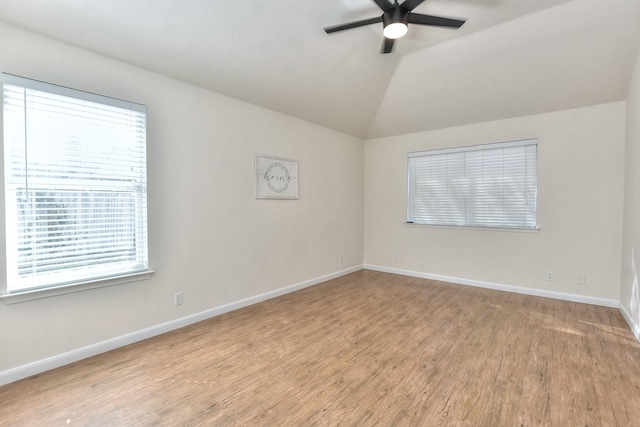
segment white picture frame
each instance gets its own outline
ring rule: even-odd
[[[299,199],[298,186],[298,164],[297,160],[267,155],[255,154],[255,195],[256,199]]]

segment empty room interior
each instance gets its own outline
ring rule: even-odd
[[[0,425],[273,425],[640,426],[640,118],[640,0],[434,0],[210,1],[186,0],[100,1],[0,0],[0,69],[3,88],[3,178],[0,271]],[[128,113],[126,121],[89,110],[94,105]],[[66,123],[68,111],[80,131],[51,123]],[[386,32],[393,24],[405,28],[406,36]],[[95,140],[84,135],[116,127]]]

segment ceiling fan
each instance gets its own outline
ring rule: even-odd
[[[397,0],[392,3],[388,0],[373,0],[383,12],[382,16],[332,26],[323,28],[327,34],[335,32],[382,22],[384,39],[382,44],[381,53],[391,53],[395,40],[405,35],[408,29],[408,24],[412,24],[443,27],[458,29],[466,22],[464,20],[460,20],[428,15],[415,13],[411,12],[425,0],[406,0],[400,5]]]

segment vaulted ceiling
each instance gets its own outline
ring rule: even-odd
[[[362,138],[380,137],[597,104],[624,99],[640,42],[640,0],[427,0],[413,11],[468,20],[460,30],[410,25],[409,34],[396,42],[393,54],[380,55],[382,24],[326,35],[322,27],[375,16],[381,13],[372,0],[254,0],[250,1],[184,0],[0,0],[0,21],[249,102]]]

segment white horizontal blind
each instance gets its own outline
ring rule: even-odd
[[[7,258],[8,292],[82,282],[143,271],[148,268],[146,209],[146,110],[144,106],[3,74],[3,115],[5,161],[5,203],[7,234]]]
[[[448,149],[409,153],[408,158],[408,191],[407,222],[436,225],[519,228],[536,228],[537,166],[537,139]]]

